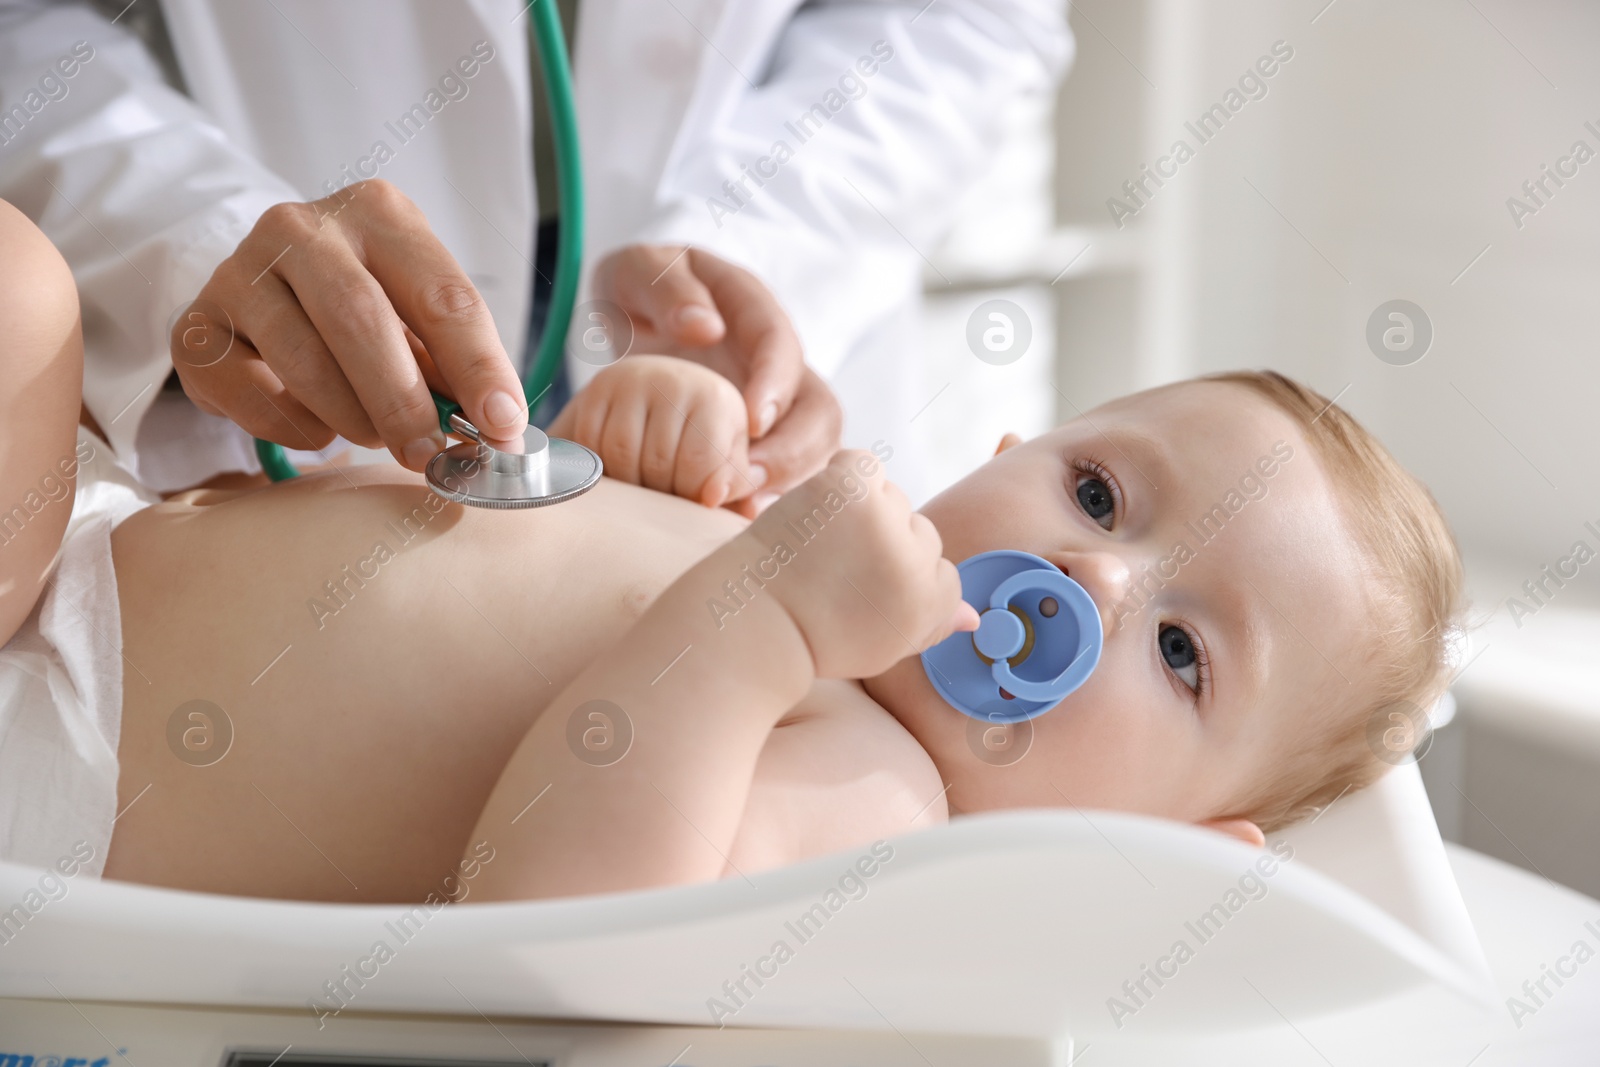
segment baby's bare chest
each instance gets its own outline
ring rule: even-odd
[[[593,661],[602,660],[627,631],[677,578],[744,529],[747,521],[726,510],[708,508],[662,494],[604,480],[592,491],[575,501],[506,521],[503,513],[484,512],[468,516],[475,559],[458,568],[480,597],[510,615],[542,658],[539,666],[557,691]]]

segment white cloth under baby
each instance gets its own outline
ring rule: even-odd
[[[76,454],[79,465],[70,521],[52,575],[35,608],[16,635],[0,651],[0,859],[51,868],[64,858],[83,861],[79,870],[98,877],[103,868],[116,812],[123,677],[119,604],[110,538],[117,523],[160,499],[136,481],[100,437],[80,426]],[[67,501],[39,494],[30,502],[40,510],[66,506]]]

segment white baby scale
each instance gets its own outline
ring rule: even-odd
[[[401,928],[402,906],[315,905],[193,894],[78,878],[0,947],[0,1067],[285,1067],[490,1064],[589,1067],[819,1067],[1179,1063],[1453,1063],[1569,1062],[1524,1058],[1530,1036],[1600,1049],[1599,1022],[1582,1033],[1580,996],[1515,1030],[1503,1002],[1523,973],[1492,977],[1413,764],[1282,835],[1294,857],[1260,876],[1262,853],[1208,831],[1126,814],[1046,810],[973,817],[897,839],[854,898],[834,892],[866,850],[715,884],[548,902],[451,906]],[[1600,915],[1600,904],[1469,853],[1453,856],[1496,936],[1526,937],[1530,921],[1558,932]],[[0,907],[37,885],[39,870],[0,864]],[[358,964],[369,974],[335,1015],[324,984]],[[371,962],[380,939],[393,950],[385,962]],[[1180,963],[1171,954],[1180,940],[1193,952]]]

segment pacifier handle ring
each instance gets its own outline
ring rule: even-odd
[[[1015,676],[1006,659],[996,659],[991,668],[997,684],[1014,696],[1033,701],[1054,701],[1060,699],[1060,687],[1075,673],[1086,675],[1098,663],[1098,652],[1103,641],[1103,628],[1098,610],[1082,586],[1057,569],[1036,568],[1016,574],[1002,582],[990,596],[991,609],[1009,609],[1011,598],[1024,591],[1041,589],[1055,594],[1062,605],[1071,611],[1082,635],[1093,634],[1094,640],[1080,640],[1080,651],[1061,673],[1046,681],[1032,681]],[[1080,670],[1080,664],[1092,648],[1096,657]]]

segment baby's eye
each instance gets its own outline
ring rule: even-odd
[[[1165,625],[1158,632],[1158,644],[1163,660],[1184,683],[1198,695],[1201,685],[1197,647],[1188,632],[1176,625]]]
[[[1115,505],[1115,499],[1110,488],[1099,476],[1092,474],[1080,475],[1076,489],[1076,498],[1086,514],[1104,528],[1108,530],[1112,528]]]

